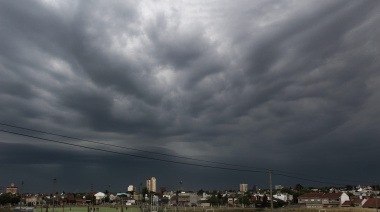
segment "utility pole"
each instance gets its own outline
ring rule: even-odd
[[[376,201],[375,199],[376,203],[376,212],[378,212],[378,203],[377,190],[377,184],[375,180],[375,195]]]
[[[56,179],[57,178],[53,179],[53,197],[52,195],[53,201],[53,210],[52,211],[54,212],[55,201],[55,197],[54,194],[55,196],[56,184]]]
[[[271,207],[271,211],[273,211],[273,201],[272,188],[272,184],[271,173],[271,169],[269,169],[269,175],[270,189],[270,195]]]
[[[141,181],[138,187],[139,196],[138,200],[139,199],[140,208],[142,208],[143,202],[143,197],[144,199],[142,192],[142,187],[143,183]]]
[[[121,197],[121,212],[123,212],[123,206],[124,208],[123,201],[123,194],[119,197]]]
[[[22,208],[21,210],[22,204],[22,192],[21,191],[23,191],[24,180],[23,182],[22,180],[21,184],[20,195],[20,212],[21,212]]]
[[[93,194],[93,184],[91,184],[91,196],[90,194],[91,201],[92,205],[91,203],[92,207],[92,212],[94,212],[94,207]]]

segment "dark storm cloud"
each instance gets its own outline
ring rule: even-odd
[[[340,169],[334,169],[339,163],[342,169],[365,162],[366,155],[375,153],[378,143],[379,85],[379,27],[379,4],[374,1],[311,1],[293,2],[287,1],[225,2],[221,4],[206,2],[188,5],[164,2],[108,2],[96,1],[89,5],[83,2],[30,1],[26,2],[2,1],[0,5],[0,112],[0,121],[94,140],[150,149],[157,148],[161,151],[218,161],[227,161],[302,172],[311,164],[315,170],[321,169],[339,174]],[[106,154],[99,155],[83,150],[87,158],[69,150],[59,152],[57,145],[52,144],[46,147],[30,146],[30,141],[2,135],[1,140],[3,164],[31,164],[47,161],[56,153],[55,163],[66,169],[77,162],[72,158],[81,158],[81,164],[96,164],[111,172],[107,165],[118,159]],[[142,161],[134,160],[129,166],[138,169],[141,176],[150,172],[141,167]],[[17,157],[9,153],[21,150],[23,156]],[[369,170],[367,180],[379,173]],[[163,165],[163,170],[170,170],[169,165]],[[239,181],[239,176],[227,175]],[[222,185],[224,181],[220,180],[215,185]],[[24,161],[25,156],[34,159]],[[287,178],[284,182],[295,183]],[[213,178],[212,170],[207,176]],[[187,170],[179,165],[179,170]],[[165,178],[164,171],[159,176]]]

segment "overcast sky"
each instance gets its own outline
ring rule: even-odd
[[[292,176],[344,184],[370,184],[379,179],[380,121],[380,1],[309,1],[305,0],[293,1],[107,1],[22,1],[2,0],[0,6],[0,122],[115,145],[205,160],[293,172]],[[90,191],[90,185],[99,190],[124,191],[130,183],[136,186],[152,176],[157,177],[157,186],[176,190],[181,179],[185,190],[212,189],[239,189],[239,183],[246,182],[251,189],[254,184],[268,188],[268,174],[213,169],[168,163],[86,149],[0,132],[0,186],[25,183],[24,192],[53,192],[53,179],[57,178],[57,190],[69,192]],[[215,166],[226,166],[151,154],[96,144],[7,127],[2,125],[0,129],[107,150],[176,161]],[[328,183],[319,183],[275,175],[272,183],[295,187],[296,182],[306,186],[322,186]],[[258,169],[227,166],[233,168],[254,170]]]

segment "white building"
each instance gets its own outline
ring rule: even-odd
[[[275,185],[275,189],[278,190],[283,189],[281,188],[285,188],[281,185]]]
[[[241,184],[240,185],[240,192],[247,192],[248,188],[248,184],[243,184],[245,183]]]
[[[103,200],[105,200],[103,199],[107,196],[103,193],[101,192],[99,192],[94,195],[96,200],[96,202],[101,202]]]
[[[274,194],[273,197],[274,198],[282,200],[282,201],[287,202],[293,201],[293,195],[292,195],[285,193],[276,193],[278,194]]]
[[[129,185],[128,188],[128,192],[131,192],[136,190],[134,186],[133,185]]]
[[[156,178],[154,177],[150,177],[147,179],[147,183],[146,186],[148,190],[148,192],[154,192],[158,191],[156,189]]]

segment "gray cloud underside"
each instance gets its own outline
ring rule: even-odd
[[[56,5],[35,1],[0,1],[0,121],[85,138],[138,147],[161,147],[177,154],[223,161],[240,162],[249,159],[248,164],[287,169],[296,171],[311,164],[332,173],[333,167],[339,166],[343,169],[367,162],[369,155],[376,155],[379,144],[379,89],[380,81],[379,38],[380,4],[376,1],[304,1],[300,2],[284,1],[246,1],[218,3],[204,2],[200,5],[162,2],[93,2],[90,6],[84,2],[60,2]],[[1,143],[15,140],[2,135]],[[368,170],[370,177],[380,173]]]

